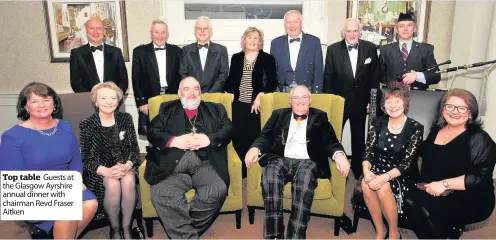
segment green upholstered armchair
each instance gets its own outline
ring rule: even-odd
[[[228,194],[221,210],[222,213],[235,213],[237,229],[241,228],[241,213],[243,208],[242,197],[242,178],[241,161],[238,156],[231,143],[228,146],[228,165],[230,180],[230,185],[228,190]],[[158,216],[150,198],[150,185],[148,185],[144,178],[144,174],[146,166],[146,159],[139,168],[139,172],[141,196],[143,215],[145,221],[148,238],[153,235],[153,218],[157,218]],[[202,100],[208,102],[222,103],[226,110],[230,119],[232,118],[231,97],[229,94],[217,93],[208,93],[201,96]],[[151,120],[158,114],[161,103],[173,100],[178,99],[178,95],[160,95],[148,100],[149,108],[149,116]],[[194,188],[185,194],[189,203],[195,194]]]
[[[330,161],[331,179],[318,179],[318,186],[315,191],[311,212],[313,214],[325,217],[330,217],[335,219],[334,230],[334,235],[339,236],[340,220],[343,214],[346,179],[339,174],[333,161]],[[344,99],[339,96],[328,94],[311,94],[312,100],[311,106],[326,112],[338,139],[341,139],[344,103]],[[264,203],[262,196],[261,178],[262,172],[262,167],[257,163],[248,169],[247,180],[247,202],[249,213],[249,220],[252,225],[254,221],[254,212],[256,208],[264,208]],[[272,114],[273,110],[290,107],[289,100],[289,94],[277,92],[263,95],[261,99],[261,124],[263,127]],[[291,183],[287,183],[284,189],[283,198],[283,208],[288,212],[291,208]]]

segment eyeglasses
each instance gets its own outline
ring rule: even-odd
[[[305,95],[301,96],[292,96],[291,99],[294,100],[298,100],[302,99],[305,100],[309,98],[309,96],[308,95]]]
[[[450,111],[451,112],[455,110],[456,109],[458,113],[463,114],[467,113],[469,109],[467,106],[457,106],[450,104],[444,104],[444,108],[446,111]]]

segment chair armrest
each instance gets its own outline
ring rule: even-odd
[[[235,150],[232,144],[233,143],[230,143],[227,148],[228,152],[228,165],[231,189],[232,190],[234,195],[241,196],[242,196],[242,163]]]
[[[346,185],[346,178],[340,175],[339,171],[337,169],[335,161],[329,160],[329,162],[331,173],[331,185],[332,193],[334,197],[337,201],[339,203],[343,203],[343,207],[344,206],[344,202]]]

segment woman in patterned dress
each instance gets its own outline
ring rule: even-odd
[[[106,82],[95,85],[91,92],[91,97],[98,111],[80,123],[80,142],[84,168],[84,182],[96,195],[100,205],[99,211],[105,210],[111,226],[109,239],[131,238],[130,231],[131,223],[137,197],[135,180],[139,163],[139,149],[136,134],[131,115],[124,112],[116,111],[124,95],[114,82]],[[120,221],[120,213],[122,213],[122,221]]]
[[[398,230],[398,213],[402,213],[403,198],[406,191],[410,191],[414,187],[413,176],[418,174],[418,168],[414,167],[417,162],[418,149],[423,140],[423,125],[405,115],[407,114],[409,103],[409,97],[407,92],[400,88],[392,87],[394,88],[384,90],[384,96],[381,104],[382,110],[387,114],[374,120],[369,128],[363,165],[363,177],[361,180],[361,185],[363,192],[364,200],[368,208],[375,226],[377,239],[383,239],[386,234],[383,222],[383,213],[388,223],[388,231],[390,239],[396,239],[400,238]]]

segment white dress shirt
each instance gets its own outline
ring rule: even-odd
[[[288,35],[288,41],[290,57],[290,63],[293,70],[294,72],[296,69],[296,67],[298,58],[299,50],[301,45],[302,39],[302,33],[300,33],[300,35],[296,38],[300,38],[300,42],[295,41],[292,43],[289,42],[291,41],[289,40],[294,39]]]
[[[204,48],[200,48],[202,49],[199,49],[199,53],[202,67],[202,70],[204,70],[205,65],[208,52],[208,49]],[[212,47],[209,45],[211,45],[210,40],[208,43],[208,47]],[[200,42],[196,43],[199,44],[200,44]]]
[[[102,51],[98,50],[97,50],[93,52],[92,53],[95,65],[100,82],[103,82],[104,80],[104,57],[103,52],[104,48],[104,44],[102,42]],[[98,47],[94,45],[92,45],[94,44],[89,43],[90,47],[93,46]]]
[[[358,58],[358,49],[353,48],[350,52],[349,50],[348,52],[352,68],[353,74],[354,78],[355,77],[357,64]],[[348,47],[348,46],[352,45],[350,44],[345,40],[346,44],[346,47],[348,51]],[[359,42],[355,43],[358,44]]]
[[[166,79],[166,53],[167,49],[163,50],[155,51],[154,50],[157,61],[158,68],[159,72],[160,82],[161,87],[167,87],[168,85]],[[154,48],[165,48],[165,45],[161,46],[156,46],[154,43]]]
[[[304,159],[310,159],[307,149],[307,140],[306,135],[307,123],[308,117],[304,120],[297,123],[292,114],[291,117],[289,129],[284,152],[284,156],[289,158]]]

